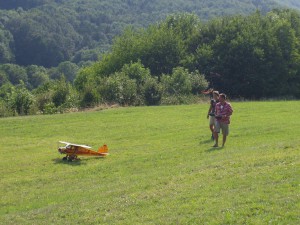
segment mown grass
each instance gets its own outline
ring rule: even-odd
[[[298,101],[283,101],[279,102],[233,102],[234,113],[232,117],[231,133],[224,148],[212,148],[206,116],[208,104],[181,106],[122,108],[91,112],[45,116],[35,116],[11,118],[4,118],[0,120],[1,191],[0,224],[300,224],[300,198],[300,146],[300,121],[299,117],[300,105]],[[59,140],[91,145],[95,149],[106,142],[111,153],[105,159],[87,158],[71,163],[62,161],[57,151],[57,144]]]

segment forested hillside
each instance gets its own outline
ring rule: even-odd
[[[279,2],[272,0],[259,1],[255,0],[218,0],[214,1],[204,0],[154,0],[150,1],[146,0],[111,0],[107,1],[91,0],[9,0],[0,0],[0,8],[5,10],[0,11],[0,38],[1,42],[0,55],[0,63],[14,63],[24,66],[32,65],[32,64],[49,68],[55,66],[64,61],[71,61],[77,64],[82,64],[87,61],[92,61],[96,60],[99,53],[107,51],[111,46],[113,37],[120,34],[126,26],[131,25],[134,27],[145,27],[153,23],[165,19],[168,14],[180,12],[192,12],[199,16],[202,21],[206,21],[212,18],[227,15],[241,14],[246,15],[251,13],[258,9],[263,13],[269,11],[273,8],[281,6]],[[292,1],[285,1],[286,6],[297,6],[298,4]]]
[[[152,26],[146,30],[136,31],[130,28],[116,40],[111,53],[106,54],[101,61],[81,71],[75,81],[78,89],[84,93],[91,84],[96,84],[94,88],[101,85],[114,77],[118,80],[119,73],[124,65],[137,62],[149,69],[151,74],[156,77],[163,84],[165,93],[178,95],[187,93],[182,90],[186,87],[188,78],[184,72],[180,73],[180,78],[174,78],[174,68],[179,66],[190,71],[200,71],[210,83],[211,87],[224,91],[233,97],[242,97],[255,99],[265,97],[295,96],[300,98],[300,14],[294,11],[286,10],[281,11],[275,10],[264,16],[257,12],[249,16],[238,16],[216,19],[204,24],[194,15],[181,15],[168,17],[165,21],[158,25]],[[172,90],[176,83],[182,83]],[[105,97],[100,88],[101,97]]]
[[[282,5],[286,7],[294,8],[299,10],[300,8],[300,1],[298,0],[276,0],[277,3]]]
[[[185,1],[177,0],[171,1],[163,0],[159,1],[117,0],[106,1],[86,0],[60,0],[52,1],[42,0],[0,1],[0,5],[3,9],[0,13],[0,116],[5,116],[63,112],[80,108],[96,106],[100,104],[143,105],[176,104],[191,102],[200,91],[208,87],[213,87],[225,92],[231,97],[253,99],[280,97],[300,98],[300,11],[285,9],[277,9],[269,11],[272,7],[279,7],[284,4],[288,6],[297,7],[297,1],[257,1],[253,0],[237,1]]]

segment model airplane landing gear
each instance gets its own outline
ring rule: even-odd
[[[68,161],[72,162],[74,160],[79,160],[79,158],[77,158],[77,155],[71,155],[69,156],[68,157]]]
[[[66,161],[72,162],[74,160],[80,160],[77,156],[77,155],[73,156],[66,156],[62,158],[65,162]]]

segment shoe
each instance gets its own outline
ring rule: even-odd
[[[214,144],[216,145],[211,146],[214,147],[218,147],[218,145]]]

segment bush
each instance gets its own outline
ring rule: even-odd
[[[103,101],[109,103],[117,103],[118,101],[119,84],[116,78],[112,76],[110,77],[101,79],[100,84],[100,85],[98,88],[98,89]]]
[[[122,105],[134,105],[137,98],[137,85],[135,81],[129,78],[129,77],[122,73],[117,73],[116,76],[117,81],[119,85],[118,88],[118,103]]]
[[[38,107],[38,110],[44,114],[48,114],[46,107],[47,108],[49,104],[53,104],[54,106],[54,103],[52,101],[52,93],[50,92],[44,92],[46,93],[41,93],[36,95],[36,104],[35,102],[37,109]],[[52,114],[51,112],[50,114]]]
[[[6,101],[0,99],[0,117],[6,117],[13,116],[15,115],[14,111],[10,108],[8,107],[7,102],[4,102]]]
[[[30,109],[34,102],[34,97],[24,86],[24,84],[23,84],[16,86],[17,87],[11,89],[11,92],[7,94],[7,103],[9,108],[17,114],[20,115],[28,115],[30,111]]]
[[[46,114],[53,114],[57,113],[57,108],[56,108],[54,103],[52,102],[47,103],[44,107],[43,112]]]
[[[185,69],[181,67],[178,67],[173,69],[172,75],[163,75],[161,79],[163,86],[164,91],[164,95],[187,95],[191,93],[192,89],[192,84],[190,79],[190,75],[187,69]]]
[[[206,90],[209,84],[207,80],[206,80],[204,75],[200,74],[198,70],[197,70],[189,74],[192,86],[192,94],[196,95],[200,93],[201,91]]]
[[[80,102],[80,106],[83,107],[91,107],[97,105],[99,102],[99,94],[95,88],[87,87],[85,89],[82,97]]]
[[[122,74],[123,73],[131,79],[135,80],[137,84],[138,85],[143,83],[147,78],[151,77],[150,70],[144,67],[144,65],[139,61],[135,63],[125,64],[121,70]]]
[[[158,82],[156,78],[152,77],[145,80],[145,82],[143,86],[143,92],[144,100],[146,105],[159,105],[161,100],[162,94],[162,88],[160,84]]]
[[[107,78],[103,78],[100,85],[99,90],[100,94],[105,102],[116,103],[118,103],[122,105],[133,105],[136,103],[137,95],[137,86],[136,81],[129,78],[126,74],[122,72],[118,72]]]
[[[62,78],[60,81],[56,81],[54,84],[53,88],[52,101],[54,103],[55,107],[57,107],[61,105],[66,102],[67,96],[69,92],[69,86],[66,81]]]
[[[51,114],[55,111],[63,112],[70,108],[77,108],[79,105],[79,97],[78,93],[73,86],[69,83],[62,77],[62,79],[49,82],[40,87],[34,91],[36,99],[36,107],[43,113],[47,114]]]
[[[180,95],[174,96],[176,95],[172,95],[168,96],[162,96],[161,103],[161,105],[172,105],[189,104],[194,104],[198,102],[199,102],[199,97],[192,95]]]

